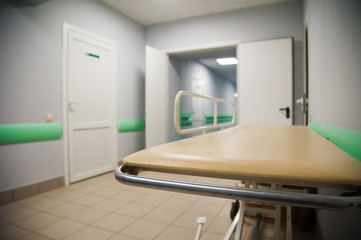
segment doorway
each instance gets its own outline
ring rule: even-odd
[[[64,71],[63,80],[63,106],[64,144],[65,180],[66,184],[82,180],[115,169],[117,162],[116,155],[116,51],[116,43],[68,24],[64,24],[63,31],[63,67]]]
[[[236,46],[229,46],[231,47],[220,49],[208,49],[197,53],[169,54],[169,99],[171,103],[175,97],[176,93],[181,90],[187,91],[200,94],[229,100],[236,103],[237,79],[237,69],[236,65],[221,65],[216,62],[217,58],[236,57]],[[183,96],[181,100],[180,113],[181,116],[179,124],[182,129],[201,127],[206,125],[213,124],[215,117],[220,121],[232,121],[233,111],[231,104],[218,103],[218,117],[214,115],[214,104],[212,101],[194,97]],[[174,141],[179,139],[198,135],[203,133],[196,133],[179,136],[174,129],[174,116],[169,115],[169,141]],[[169,113],[174,113],[174,106],[173,104],[169,106]]]
[[[242,61],[238,64],[236,81],[237,91],[233,92],[232,97],[237,97],[237,123],[245,125],[289,125],[293,124],[293,39],[283,39],[265,40],[248,43],[233,42],[186,49],[164,51],[146,46],[146,95],[155,95],[157,100],[146,97],[146,147],[153,146],[171,141],[179,140],[179,136],[175,132],[173,125],[173,101],[178,90],[192,90],[191,85],[184,87],[181,82],[182,76],[181,71],[184,66],[190,65],[194,62],[200,63],[201,59],[207,59],[209,54],[213,54],[224,51],[235,51],[238,59]],[[191,101],[183,101],[182,110],[192,112],[192,110],[186,110],[187,104],[191,105]],[[198,78],[200,71],[194,75],[185,76],[186,79]],[[224,98],[208,92],[205,86],[205,94],[220,98]],[[208,104],[204,103],[204,110],[206,113]],[[287,75],[279,82],[279,76]],[[161,114],[153,114],[160,109]],[[174,64],[182,61],[182,65]],[[273,107],[268,106],[272,101]],[[277,120],[271,116],[278,116]],[[152,113],[152,108],[157,110]],[[264,113],[270,113],[271,117]],[[154,72],[158,74],[148,74]],[[262,62],[262,66],[258,63]]]

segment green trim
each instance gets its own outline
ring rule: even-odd
[[[86,55],[91,57],[98,58],[99,60],[100,56],[98,55],[90,53],[86,53]]]
[[[62,134],[62,127],[60,123],[55,122],[51,123],[32,123],[10,124],[0,124],[0,145],[4,145],[11,144],[31,142],[51,140],[56,140],[61,138]]]
[[[189,119],[182,119],[181,122],[181,126],[188,126],[192,125],[192,118],[187,118]]]
[[[191,114],[190,112],[181,112],[180,117],[180,124],[181,128],[183,126],[188,126],[192,125],[192,121]]]
[[[329,126],[313,123],[308,123],[308,127],[313,130],[320,135],[326,138],[331,142],[341,149],[349,154],[355,158],[359,161],[361,161],[361,132],[358,132],[340,128]]]
[[[218,114],[217,117],[217,122],[220,123],[227,122],[231,122],[233,117],[233,114]],[[205,120],[207,124],[209,123],[213,123],[214,121],[214,114],[212,113],[207,113],[209,114],[205,114]]]
[[[117,126],[118,132],[124,132],[137,131],[141,131],[145,129],[145,121],[140,119],[137,119],[133,120],[118,120]]]
[[[181,119],[187,119],[191,118],[191,116],[190,112],[181,112]]]

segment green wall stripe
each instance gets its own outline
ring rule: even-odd
[[[53,140],[60,139],[62,135],[62,128],[61,124],[56,122],[50,123],[32,123],[10,124],[0,124],[0,145],[4,145],[11,144],[31,142],[40,141]]]
[[[218,114],[217,117],[217,122],[220,123],[227,122],[231,122],[233,117],[233,114]],[[205,114],[205,120],[207,124],[209,123],[213,123],[214,121],[214,114],[212,113],[207,113],[209,114]]]
[[[355,158],[359,161],[361,161],[361,132],[358,132],[340,128],[329,126],[313,123],[308,123],[308,127],[313,130],[320,135],[326,138],[331,142],[341,149],[349,154]]]
[[[137,119],[135,120],[119,120],[117,124],[118,133],[119,132],[125,132],[136,131],[140,131],[145,129],[145,121],[143,120]]]

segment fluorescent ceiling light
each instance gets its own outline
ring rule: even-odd
[[[236,58],[232,57],[233,58],[220,58],[216,59],[217,63],[219,63],[221,65],[233,65],[238,63],[238,60]]]

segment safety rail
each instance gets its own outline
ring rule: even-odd
[[[177,133],[181,134],[185,134],[199,132],[203,131],[204,134],[208,130],[219,128],[223,129],[225,127],[235,125],[236,107],[235,103],[231,101],[213,97],[185,91],[179,91],[176,96],[175,98],[174,105],[174,126]],[[202,98],[208,100],[210,100],[214,102],[214,120],[213,125],[207,125],[199,127],[185,129],[181,129],[179,125],[180,117],[180,103],[179,105],[182,96],[186,96]],[[232,121],[226,123],[218,124],[217,118],[218,114],[218,105],[219,101],[221,103],[231,104],[233,108],[233,114]]]

